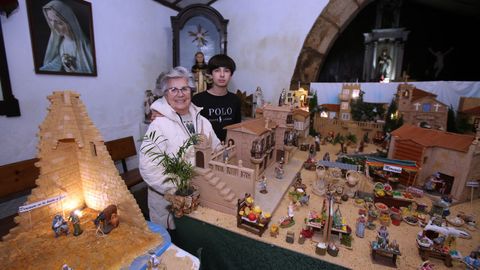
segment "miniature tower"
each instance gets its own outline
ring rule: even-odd
[[[31,229],[31,224],[45,220],[50,220],[56,213],[69,213],[73,210],[87,207],[99,211],[111,204],[116,204],[122,217],[122,222],[147,230],[147,224],[135,200],[120,176],[104,144],[103,138],[90,119],[83,104],[79,98],[79,94],[70,91],[56,92],[47,97],[51,102],[46,119],[40,126],[38,134],[39,139],[37,156],[39,160],[35,165],[40,168],[40,174],[36,182],[37,186],[28,198],[26,205],[59,196],[65,196],[62,200],[27,212],[21,213],[14,219],[17,224],[3,240],[11,239],[17,234]]]
[[[205,168],[207,168],[212,156],[211,149],[212,141],[211,136],[204,135],[203,124],[200,128],[199,142],[195,145],[194,144],[195,153],[196,167]]]
[[[339,94],[340,104],[340,114],[341,120],[345,120],[347,121],[351,120],[351,105],[350,107],[351,100],[359,97],[361,89],[360,84],[356,83],[349,84],[347,83],[342,85],[342,90],[340,96]]]

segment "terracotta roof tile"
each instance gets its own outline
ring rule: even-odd
[[[339,112],[340,110],[340,105],[338,104],[322,104],[321,107],[325,108],[326,111],[335,112]]]
[[[460,113],[463,113],[469,115],[473,115],[477,116],[480,115],[480,106],[476,106],[478,107],[475,107],[465,110]]]
[[[244,121],[240,123],[226,126],[224,129],[241,131],[247,133],[257,135],[261,135],[268,131],[272,128],[276,128],[278,125],[277,123],[271,120],[268,120],[268,128],[266,127],[265,118],[260,118],[256,119],[253,119]]]
[[[408,139],[423,146],[428,147],[439,147],[463,152],[467,152],[469,147],[474,139],[474,136],[470,135],[459,134],[436,130],[430,129],[421,128],[417,126],[409,124],[406,124],[392,132],[392,136],[397,137],[402,140]]]
[[[308,111],[301,109],[297,109],[299,108],[293,110],[293,112],[294,116],[295,114],[299,114],[305,117],[309,116],[310,113]]]
[[[417,88],[414,88],[412,91],[412,99],[410,100],[414,101],[427,96],[437,97],[438,96],[434,94]]]

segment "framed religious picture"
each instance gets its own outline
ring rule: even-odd
[[[26,0],[34,62],[35,72],[43,74],[73,75],[90,76],[97,76],[97,70],[95,54],[92,12],[92,7],[90,2],[79,0]]]
[[[211,57],[217,54],[227,54],[227,25],[228,23],[218,11],[207,5],[201,4],[196,4],[188,6],[184,9],[176,16],[172,16],[171,20],[173,35],[173,66],[183,66],[188,68],[192,68],[192,73],[198,67],[206,66],[206,64]]]
[[[0,22],[0,90],[1,88],[0,95],[0,115],[4,115],[8,117],[16,116],[20,116],[20,112],[19,103],[13,94],[12,91],[6,55],[3,37],[1,21]]]

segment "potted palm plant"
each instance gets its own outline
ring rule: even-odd
[[[173,154],[169,154],[164,151],[160,151],[159,144],[167,140],[159,136],[156,136],[155,131],[148,134],[142,139],[147,143],[142,146],[141,151],[159,165],[163,166],[164,170],[164,174],[168,176],[163,182],[172,182],[177,189],[174,194],[165,193],[164,198],[172,203],[171,208],[176,217],[180,217],[184,214],[189,214],[197,208],[199,201],[199,193],[198,188],[192,185],[191,181],[195,175],[194,166],[185,158],[188,148],[197,143],[199,135],[193,135],[186,140],[179,148],[177,152]]]

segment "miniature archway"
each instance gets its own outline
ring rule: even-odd
[[[290,85],[290,89],[294,89],[298,86],[298,82],[311,82],[317,79],[321,68],[329,51],[339,36],[348,25],[356,16],[360,11],[374,0],[357,1],[330,0],[314,23],[305,39],[304,43],[298,57]]]
[[[195,155],[196,159],[196,165],[197,167],[204,168],[205,164],[205,160],[204,153],[200,151],[197,151]]]

